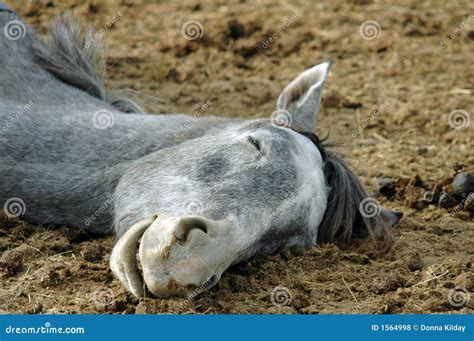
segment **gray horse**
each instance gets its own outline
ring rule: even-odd
[[[43,42],[13,13],[5,10],[0,13],[0,201],[6,214],[40,225],[64,225],[81,228],[94,235],[116,233],[118,240],[110,259],[112,271],[129,291],[139,298],[149,292],[158,297],[195,295],[214,286],[228,267],[260,253],[272,252],[283,246],[308,247],[327,242],[346,244],[368,235],[388,246],[393,242],[390,226],[399,221],[401,214],[382,208],[369,196],[356,176],[314,133],[322,92],[331,64],[327,61],[305,71],[284,88],[277,101],[277,109],[271,118],[253,120],[195,117],[182,114],[152,115],[144,113],[138,105],[125,98],[113,98],[105,91],[96,62],[102,55],[91,31],[83,32],[77,22],[68,17],[55,20],[50,43]]]

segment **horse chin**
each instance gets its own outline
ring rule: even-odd
[[[231,253],[226,253],[226,248],[219,247],[222,243],[220,237],[226,229],[224,223],[197,216],[172,217],[158,216],[154,223],[144,232],[139,248],[139,257],[143,271],[143,277],[149,291],[155,296],[160,298],[174,296],[193,297],[210,288],[218,282],[222,273],[227,267]]]

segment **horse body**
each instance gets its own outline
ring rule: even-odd
[[[137,267],[136,256],[138,252],[146,287],[156,296],[193,295],[214,285],[229,266],[261,252],[270,252],[284,245],[309,246],[338,239],[349,241],[363,225],[371,233],[389,236],[387,226],[381,216],[361,216],[358,210],[360,203],[367,195],[357,178],[335,154],[326,153],[319,141],[309,138],[314,129],[323,88],[331,63],[322,63],[304,72],[284,89],[277,102],[277,109],[288,117],[290,122],[284,126],[265,120],[241,120],[181,115],[150,115],[142,113],[137,105],[124,99],[110,102],[92,63],[95,51],[82,40],[78,25],[66,20],[55,23],[51,45],[43,44],[27,26],[25,36],[19,40],[0,39],[0,100],[0,202],[8,210],[8,202],[15,197],[25,204],[20,217],[38,224],[78,226],[96,234],[114,233],[120,238],[111,256],[111,268],[127,289],[137,296],[144,295],[142,280]],[[0,28],[18,17],[14,14],[0,13]],[[385,218],[399,219],[385,210]]]
[[[85,217],[92,216],[114,191],[117,181],[132,162],[152,152],[204,134],[214,127],[222,126],[231,120],[211,118],[192,119],[187,115],[148,115],[140,113],[123,113],[111,105],[72,85],[62,81],[43,68],[34,57],[35,45],[40,43],[32,32],[28,32],[23,39],[16,41],[0,38],[0,83],[2,87],[0,93],[0,171],[2,175],[0,197],[2,203],[13,197],[21,198],[25,206],[23,217],[33,223],[57,225],[65,224],[83,228],[95,234],[109,233],[113,217],[113,204],[101,213],[98,219],[85,224]],[[2,14],[9,16],[7,22],[16,18],[14,14]],[[174,133],[183,131],[178,137]]]

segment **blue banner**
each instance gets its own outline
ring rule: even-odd
[[[0,315],[0,340],[51,340],[55,339],[88,340],[273,340],[436,340],[464,340],[473,341],[473,315]]]

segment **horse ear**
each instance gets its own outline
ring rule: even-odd
[[[277,101],[277,110],[283,110],[288,112],[291,116],[291,128],[300,131],[313,133],[315,128],[317,115],[319,110],[323,87],[332,64],[329,60],[311,68],[303,72],[295,79],[286,86],[280,95]]]
[[[393,226],[399,223],[399,222],[403,216],[403,213],[401,212],[396,211],[381,207],[381,214],[390,226]]]

